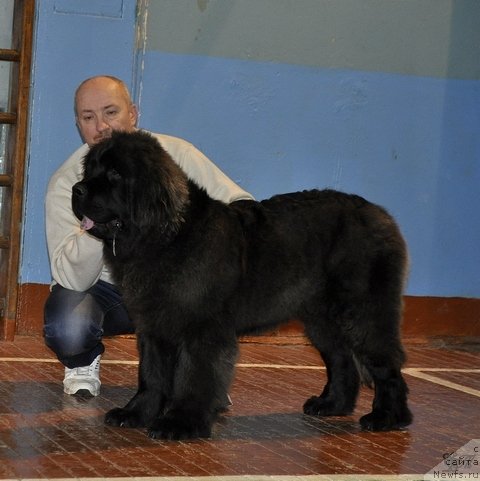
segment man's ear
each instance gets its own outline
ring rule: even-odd
[[[129,114],[131,123],[131,127],[135,127],[137,126],[138,118],[138,110],[136,105],[132,103],[130,107],[130,111]]]
[[[80,137],[84,143],[86,142],[84,137],[83,136],[80,126],[79,121],[77,116],[75,116],[75,125],[80,136]]]

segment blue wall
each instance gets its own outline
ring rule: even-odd
[[[111,72],[129,81],[133,74],[139,82],[138,97],[142,127],[184,137],[196,144],[229,175],[258,198],[291,190],[328,186],[360,194],[387,207],[397,217],[410,247],[412,262],[408,293],[414,295],[480,297],[480,216],[479,212],[480,158],[480,5],[472,0],[422,0],[411,2],[384,0],[296,0],[292,10],[292,0],[218,0],[195,2],[188,0],[163,0],[149,3],[144,53],[137,72],[134,62],[131,4],[123,20],[82,15],[76,26],[68,14],[63,24],[59,14],[46,10],[40,13],[37,67],[44,75],[36,79],[25,248],[22,269],[22,282],[49,282],[45,245],[37,241],[43,234],[43,191],[51,171],[80,143],[73,126],[71,95],[78,81],[94,73]],[[53,63],[44,52],[53,45],[57,35],[69,43],[69,49],[59,49]],[[61,77],[66,84],[62,98],[56,98],[55,74],[61,64],[68,65]],[[80,47],[76,44],[87,30],[93,37],[98,29],[98,37]],[[54,109],[45,118],[38,104],[47,91],[44,109]],[[51,32],[49,39],[40,36],[42,30]],[[95,48],[98,40],[106,51]],[[101,28],[90,27],[100,21]]]
[[[152,93],[143,97],[142,125],[150,129],[176,134],[192,140],[233,178],[260,199],[279,192],[327,186],[358,193],[385,206],[396,216],[409,243],[412,263],[408,292],[415,295],[458,296],[475,297],[480,295],[480,222],[479,207],[480,163],[479,122],[480,82],[355,71],[314,69],[295,65],[271,64],[205,57],[189,57],[151,52],[146,57],[143,91]],[[186,89],[170,89],[170,85],[189,84],[195,82]]]
[[[36,28],[34,37],[33,84],[31,99],[31,111],[29,161],[25,207],[24,239],[21,267],[21,283],[50,283],[50,273],[44,227],[44,199],[48,180],[52,174],[82,142],[75,126],[73,106],[73,94],[79,83],[86,78],[94,75],[106,73],[119,76],[130,85],[132,76],[132,58],[134,50],[135,20],[135,2],[118,0],[87,1],[69,0],[41,0],[36,3]]]

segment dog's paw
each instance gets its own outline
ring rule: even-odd
[[[131,411],[123,408],[114,408],[106,413],[104,421],[108,425],[118,427],[136,428],[140,427],[144,427],[140,417],[135,411]]]
[[[182,440],[200,438],[209,438],[211,435],[211,424],[203,420],[191,417],[187,415],[172,415],[169,412],[167,415],[156,420],[148,429],[148,436],[153,439]]]
[[[353,412],[353,408],[351,407],[340,406],[335,402],[326,399],[319,396],[313,396],[304,403],[303,410],[304,414],[314,416],[342,416],[349,415]]]
[[[407,407],[401,416],[397,415],[393,412],[384,410],[376,410],[360,418],[360,422],[361,428],[366,431],[381,431],[400,430],[405,428],[412,422],[413,416]]]

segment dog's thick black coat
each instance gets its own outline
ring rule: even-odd
[[[329,190],[316,190],[280,195],[261,202],[241,201],[226,205],[209,197],[206,192],[191,181],[150,134],[138,131],[133,133],[114,133],[111,138],[93,147],[84,160],[84,179],[73,187],[73,209],[90,233],[104,241],[104,255],[123,294],[126,305],[136,324],[140,361],[137,393],[124,408],[116,408],[107,413],[106,422],[113,426],[146,427],[152,438],[179,439],[210,436],[213,424],[230,386],[237,354],[237,336],[257,333],[293,319],[301,320],[312,343],[320,352],[327,369],[328,381],[320,394],[307,400],[303,406],[304,414],[319,416],[348,415],[354,410],[361,380],[360,371],[374,383],[373,411],[360,418],[362,429],[385,430],[402,428],[411,422],[412,416],[407,406],[407,387],[401,373],[404,355],[399,335],[403,289],[407,260],[406,246],[394,220],[384,209],[356,196]]]

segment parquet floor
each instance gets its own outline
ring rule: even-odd
[[[445,463],[434,479],[480,479],[480,346],[465,350],[407,345],[409,360],[404,372],[410,388],[410,405],[416,419],[408,430],[384,433],[360,432],[358,418],[371,409],[372,393],[366,388],[362,390],[356,412],[350,417],[317,419],[303,416],[300,409],[306,398],[321,391],[325,378],[325,371],[316,352],[308,345],[275,345],[264,343],[243,343],[231,394],[234,404],[217,425],[212,439],[182,442],[150,440],[142,429],[113,428],[103,425],[103,415],[108,409],[125,404],[136,390],[137,355],[134,339],[118,338],[106,340],[107,349],[102,362],[102,392],[97,399],[63,395],[62,388],[63,368],[45,347],[41,338],[17,337],[14,342],[0,342],[0,480],[15,479],[145,478],[167,480],[296,480],[367,480],[420,479],[446,458],[458,461],[445,472]],[[453,472],[464,453],[459,449],[467,444],[472,465],[452,477]]]

